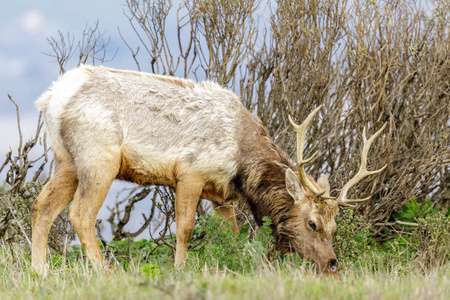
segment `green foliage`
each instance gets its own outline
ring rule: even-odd
[[[116,260],[126,269],[135,264],[140,264],[140,270],[149,276],[153,277],[158,273],[156,270],[157,265],[164,261],[171,261],[172,253],[173,252],[169,247],[162,245],[158,245],[152,240],[142,239],[138,241],[134,241],[133,239],[125,239],[127,240],[115,241],[110,242],[105,249],[107,258],[113,257]],[[103,251],[103,246],[100,242],[100,246]]]
[[[139,271],[147,276],[153,280],[155,280],[156,277],[162,274],[161,270],[158,264],[154,263],[144,263],[139,267]]]
[[[257,236],[253,241],[249,242],[244,233],[236,233],[231,230],[232,224],[213,212],[206,219],[202,219],[200,228],[206,232],[206,244],[200,251],[196,252],[196,259],[198,267],[208,266],[222,269],[226,268],[233,271],[242,273],[254,270],[255,267],[263,263],[270,247],[273,243],[273,238],[271,234],[271,220],[267,217],[263,217],[263,224],[259,230]]]
[[[378,272],[385,272],[395,267],[398,274],[407,274],[418,265],[425,269],[445,266],[450,263],[450,226],[448,214],[439,211],[427,201],[421,204],[416,201],[411,201],[395,215],[395,219],[405,222],[416,222],[417,228],[406,225],[400,228],[409,228],[409,233],[398,234],[392,233],[393,239],[379,246],[371,240],[370,226],[364,223],[362,217],[354,214],[353,209],[348,208],[342,209],[336,218],[337,224],[337,232],[334,238],[333,244],[341,269],[356,268],[365,268]],[[253,274],[263,266],[269,266],[267,256],[273,248],[274,239],[272,235],[270,218],[264,216],[263,223],[255,238],[249,241],[245,229],[239,233],[233,232],[231,223],[214,213],[202,219],[194,234],[205,234],[205,243],[189,252],[186,269],[195,272],[202,272],[209,268],[214,268],[215,272],[226,270],[232,271],[232,274]],[[111,264],[118,264],[114,269],[120,268],[125,271],[132,270],[152,280],[159,280],[173,271],[173,251],[166,245],[157,246],[154,241],[144,239],[137,241],[130,239],[110,242],[105,248],[100,244],[107,259]],[[79,245],[73,245],[63,253],[52,253],[50,263],[50,269],[65,268],[74,269],[80,262],[87,262],[83,248]],[[280,257],[275,253],[276,263],[269,265],[285,271],[302,268],[302,260],[297,256]],[[30,260],[28,251],[26,257]]]
[[[423,267],[433,267],[450,262],[450,234],[449,209],[445,212],[440,210],[428,199],[421,203],[414,199],[406,204],[394,217],[395,221],[400,222],[396,230],[389,233],[393,238],[379,247],[384,251],[388,257],[393,258],[402,263],[411,262],[417,263]]]
[[[423,266],[441,266],[450,262],[450,227],[448,215],[438,211],[428,200],[421,204],[414,200],[410,202],[396,214],[395,219],[404,222],[416,222],[418,226],[400,225],[410,230],[408,234],[391,231],[392,239],[381,245],[373,243],[370,225],[364,223],[362,216],[355,215],[353,209],[349,208],[342,209],[336,217],[337,225],[337,232],[334,238],[333,244],[340,266],[347,268],[351,266],[366,266],[373,269],[386,271],[394,265],[398,265],[397,272],[406,273],[411,269],[413,264],[419,263]],[[200,271],[211,267],[217,270],[229,270],[236,274],[246,274],[255,272],[259,266],[267,265],[267,256],[273,248],[274,239],[271,233],[271,220],[267,217],[263,217],[263,225],[259,228],[257,236],[252,240],[248,240],[245,227],[240,233],[232,232],[232,224],[213,212],[199,221],[200,225],[194,231],[195,235],[205,234],[205,243],[199,247],[193,248],[189,253],[187,264],[187,269]],[[164,271],[173,270],[173,250],[163,245],[158,246],[151,240],[144,239],[137,241],[129,240],[112,242],[103,250],[107,257],[113,257],[112,261],[117,261],[124,270],[134,269],[152,279],[160,278]],[[288,269],[295,265],[297,269],[303,263],[298,256],[291,256],[280,258],[275,252],[276,265],[282,269]],[[66,256],[70,264],[74,263],[83,251],[81,246],[73,246]],[[52,265],[61,267],[63,258],[55,254],[52,258]]]
[[[437,212],[435,213],[431,213],[422,218],[417,219],[418,227],[414,232],[412,236],[412,242],[416,247],[417,262],[430,266],[434,266],[448,263],[450,260],[450,219],[447,212],[446,216],[443,212]]]
[[[274,237],[272,235],[272,230],[271,228],[272,222],[270,218],[266,216],[262,217],[263,225],[260,227],[256,237],[255,238],[252,242],[252,246],[256,246],[258,243],[262,249],[268,249],[272,246],[275,241]]]
[[[200,222],[204,223],[199,227],[206,232],[206,239],[207,243],[204,248],[199,257],[200,261],[200,265],[206,264],[210,266],[215,266],[217,262],[219,268],[221,268],[225,265],[232,269],[239,268],[244,243],[246,242],[245,237],[237,233],[232,232],[231,228],[233,224],[231,224],[217,214],[213,213],[206,219],[201,218]]]
[[[364,224],[363,216],[355,215],[352,208],[342,208],[336,217],[337,227],[337,231],[334,237],[333,244],[338,261],[342,264],[342,262],[358,258],[358,256],[371,249],[371,233],[369,224]]]
[[[200,225],[194,231],[194,235],[205,232],[205,242],[202,247],[195,248],[190,251],[187,265],[189,269],[200,270],[206,267],[216,267],[221,270],[226,269],[240,273],[251,272],[256,266],[264,264],[267,260],[266,255],[273,244],[274,239],[271,233],[271,220],[267,217],[263,217],[263,225],[259,228],[257,236],[249,243],[245,231],[239,233],[233,232],[231,223],[214,213],[199,221]],[[99,244],[107,259],[118,262],[124,270],[135,268],[140,272],[153,279],[161,275],[163,270],[173,269],[173,252],[169,247],[162,245],[157,246],[154,241],[144,239],[137,241],[128,239],[120,241],[112,241],[104,248],[100,241]],[[67,255],[67,260],[71,264],[86,256],[81,245],[73,245]],[[61,255],[55,255],[51,264],[55,266],[62,266]]]
[[[395,214],[394,220],[398,221],[409,222],[416,222],[416,218],[426,217],[427,215],[434,214],[438,213],[439,208],[435,206],[428,198],[422,203],[418,203],[417,199],[413,199],[408,202],[404,207]],[[450,215],[450,207],[447,211],[446,216]]]
[[[333,243],[336,255],[341,266],[347,266],[351,263],[360,263],[366,259],[384,268],[394,264],[405,266],[411,264],[419,264],[423,267],[430,267],[448,264],[450,260],[450,233],[449,210],[445,213],[438,208],[428,199],[421,203],[414,199],[410,201],[394,215],[395,227],[386,228],[388,236],[392,236],[390,240],[380,245],[372,241],[370,225],[364,224],[362,216],[355,216],[352,209],[341,209],[336,218],[337,230]],[[400,272],[405,269],[399,268]]]

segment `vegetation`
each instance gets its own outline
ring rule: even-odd
[[[69,247],[64,255],[53,255],[50,264],[50,269],[45,277],[40,277],[32,271],[29,250],[3,244],[0,250],[0,292],[3,299],[19,299],[32,297],[36,299],[65,298],[132,299],[153,296],[165,299],[206,299],[210,298],[225,299],[245,298],[254,299],[288,299],[303,297],[310,299],[328,298],[387,299],[410,297],[416,299],[446,299],[450,290],[450,270],[449,249],[450,244],[448,216],[435,212],[417,221],[425,224],[422,230],[416,230],[408,242],[378,246],[371,241],[369,231],[355,234],[354,227],[341,226],[336,238],[343,245],[352,245],[351,251],[339,251],[341,264],[337,272],[325,274],[316,271],[311,264],[293,256],[268,260],[264,254],[271,249],[270,220],[266,219],[257,236],[251,241],[246,240],[246,232],[236,233],[231,231],[226,221],[215,215],[209,215],[197,231],[206,230],[207,242],[190,253],[185,268],[174,271],[170,247],[162,246],[151,255],[147,255],[156,244],[152,241],[142,240],[135,242],[113,242],[107,246],[111,267],[103,270],[96,270],[86,263],[82,250],[79,246]],[[424,231],[436,228],[440,224],[447,224],[438,234],[445,237],[437,241],[431,240],[427,247],[420,246]],[[339,225],[352,224],[352,210],[345,210],[338,220]],[[434,260],[435,264],[422,264],[424,253],[447,258]],[[435,245],[441,245],[441,253],[435,253]]]
[[[198,79],[211,79],[234,90],[248,109],[260,118],[280,148],[294,158],[295,135],[287,120],[288,114],[301,121],[315,107],[323,105],[318,121],[310,125],[304,156],[318,150],[319,154],[306,171],[317,179],[322,172],[329,177],[333,197],[359,167],[355,157],[359,157],[361,143],[359,139],[365,125],[370,133],[387,121],[387,128],[369,154],[370,170],[389,165],[380,175],[367,178],[350,191],[352,198],[362,198],[371,195],[371,200],[359,205],[355,215],[371,226],[374,241],[384,242],[393,238],[392,231],[402,230],[402,220],[394,216],[413,198],[421,205],[428,198],[433,209],[450,207],[450,142],[449,117],[450,8],[447,1],[430,0],[425,7],[415,0],[393,1],[290,0],[286,1],[223,1],[193,0],[181,1],[176,12],[172,1],[126,1],[125,14],[139,39],[124,42],[136,63],[136,68],[156,73]],[[42,127],[42,117],[38,119],[35,135],[26,142],[21,134],[19,108],[9,96],[17,111],[20,140],[17,150],[10,150],[0,168],[0,174],[6,178],[5,192],[0,198],[0,239],[10,239],[12,232],[21,243],[29,240],[30,206],[42,184],[51,176],[53,163]],[[99,238],[105,243],[100,228],[111,229],[114,241],[132,238],[151,228],[151,235],[158,244],[175,246],[165,238],[174,235],[170,229],[174,221],[173,190],[163,187],[136,187],[128,193],[118,195],[107,224],[97,224]],[[108,43],[97,22],[93,27],[86,27],[79,39],[69,33],[48,38],[51,49],[48,53],[57,60],[62,74],[69,67],[80,63],[107,64]],[[50,247],[58,253],[74,238],[65,211],[57,220],[50,236]],[[238,227],[256,226],[244,203],[239,203]],[[140,201],[151,201],[151,210],[143,215],[133,207]],[[143,219],[141,228],[130,230],[129,221],[138,218]],[[176,32],[166,25],[167,18],[177,16]],[[198,215],[202,216],[210,208],[205,204],[198,206]],[[202,236],[197,236],[196,244],[201,245]],[[27,184],[34,185],[34,190],[28,188]],[[181,38],[169,39],[171,35]]]
[[[0,185],[0,298],[131,298],[154,296],[161,298],[253,298],[257,299],[310,298],[446,298],[450,292],[450,132],[449,125],[450,105],[450,5],[446,0],[419,1],[345,1],[340,0],[226,1],[192,0],[182,1],[175,13],[172,1],[126,1],[126,15],[138,36],[137,40],[124,40],[139,70],[200,80],[213,80],[235,91],[249,110],[260,118],[280,148],[294,158],[296,136],[287,121],[288,114],[301,121],[315,106],[324,105],[318,122],[311,125],[305,152],[320,151],[315,161],[306,169],[315,179],[322,173],[328,175],[334,195],[358,168],[359,138],[365,126],[371,133],[387,122],[387,129],[370,154],[371,170],[387,164],[385,171],[358,184],[351,196],[358,199],[372,194],[371,200],[352,209],[341,210],[334,245],[339,262],[338,273],[328,274],[315,273],[313,265],[293,256],[281,258],[271,248],[270,219],[258,231],[244,204],[238,204],[240,235],[230,231],[226,222],[214,215],[207,215],[208,205],[199,205],[197,223],[186,268],[179,271],[173,269],[173,254],[176,236],[171,230],[174,221],[173,190],[162,187],[138,187],[118,195],[108,220],[114,240],[108,243],[102,236],[101,223],[97,224],[98,236],[113,270],[94,270],[85,260],[81,246],[70,246],[74,236],[65,211],[56,220],[49,238],[51,253],[50,270],[45,278],[38,277],[30,267],[30,207],[45,182],[52,175],[53,162],[39,116],[34,137],[25,141],[21,134],[19,108],[9,96],[16,109],[20,140],[18,148],[7,152],[5,161],[0,163],[0,174],[7,180]],[[104,64],[108,45],[97,23],[77,39],[68,33],[49,38],[51,56],[59,63],[61,72],[79,63]],[[151,210],[142,216],[133,207],[142,200],[151,201]],[[131,218],[143,218],[143,227],[133,231],[125,229]],[[166,24],[169,15],[177,13],[176,31]],[[155,237],[149,240],[133,240],[146,229]]]

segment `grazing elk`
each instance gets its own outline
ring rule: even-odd
[[[366,165],[369,147],[385,126],[367,141],[365,137],[360,171],[344,187],[336,199],[330,197],[329,182],[323,174],[317,182],[305,173],[303,166],[314,158],[303,159],[303,150],[306,128],[320,107],[314,110],[300,126],[291,121],[298,133],[298,172],[290,161],[277,147],[261,124],[255,121],[234,93],[211,82],[196,83],[189,80],[131,71],[122,71],[103,67],[81,66],[62,75],[36,102],[38,109],[43,112],[47,131],[56,159],[55,173],[32,206],[32,264],[40,274],[45,270],[46,249],[49,230],[56,216],[71,202],[69,219],[90,260],[102,264],[103,257],[97,242],[94,226],[98,212],[114,179],[124,180],[147,185],[167,185],[175,188],[176,233],[177,237],[175,265],[179,267],[185,260],[189,240],[195,224],[195,212],[200,197],[210,200],[218,213],[233,222],[234,230],[237,230],[233,202],[245,200],[259,225],[263,216],[270,216],[277,249],[283,254],[294,252],[305,258],[312,259],[323,269],[336,270],[336,259],[332,245],[332,238],[336,230],[335,216],[341,205],[365,200],[350,200],[346,198],[347,191],[362,178],[382,171],[367,172]]]

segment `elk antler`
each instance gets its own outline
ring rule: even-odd
[[[363,202],[369,200],[370,196],[366,198],[362,199],[347,199],[347,193],[350,188],[356,184],[366,176],[373,175],[381,172],[385,169],[387,165],[378,170],[374,171],[367,171],[367,158],[370,147],[372,143],[381,133],[384,129],[386,125],[386,122],[382,128],[375,133],[368,141],[366,138],[366,131],[365,126],[363,132],[363,138],[364,144],[362,153],[361,158],[361,163],[360,168],[356,175],[349,181],[344,185],[339,195],[336,200],[340,206],[348,206],[353,207],[349,203],[354,203]]]
[[[322,191],[318,190],[316,186],[309,180],[303,167],[304,164],[308,163],[314,159],[318,152],[315,152],[311,157],[307,159],[303,159],[303,150],[305,142],[306,129],[314,116],[323,106],[318,106],[315,110],[311,112],[301,125],[297,125],[292,119],[289,114],[289,121],[297,131],[297,161],[299,170],[300,180],[316,197],[320,198],[324,198],[323,195],[325,192],[325,190]]]

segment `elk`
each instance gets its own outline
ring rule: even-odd
[[[381,172],[384,168],[371,172],[366,169],[369,147],[385,126],[367,140],[364,133],[364,144],[359,172],[342,189],[337,199],[330,197],[330,184],[323,174],[317,182],[305,173],[304,165],[315,158],[303,159],[303,150],[307,126],[321,107],[316,108],[300,126],[289,118],[297,133],[297,167],[279,150],[261,124],[254,119],[235,93],[212,82],[199,83],[189,80],[138,72],[83,65],[63,74],[35,103],[43,113],[46,129],[55,157],[55,172],[32,205],[32,265],[40,274],[45,271],[48,234],[54,219],[71,202],[69,219],[90,261],[97,265],[104,265],[104,259],[96,239],[95,224],[98,212],[114,179],[129,181],[145,185],[165,185],[175,188],[176,242],[175,267],[181,267],[186,258],[189,240],[194,228],[196,208],[200,198],[210,200],[217,213],[232,222],[233,228],[237,232],[234,203],[240,200],[247,202],[256,221],[260,226],[264,215],[271,218],[275,246],[283,255],[294,252],[306,259],[313,259],[323,270],[336,270],[336,259],[332,245],[332,238],[336,230],[335,216],[341,206],[368,199],[346,199],[348,190],[364,177]]]

